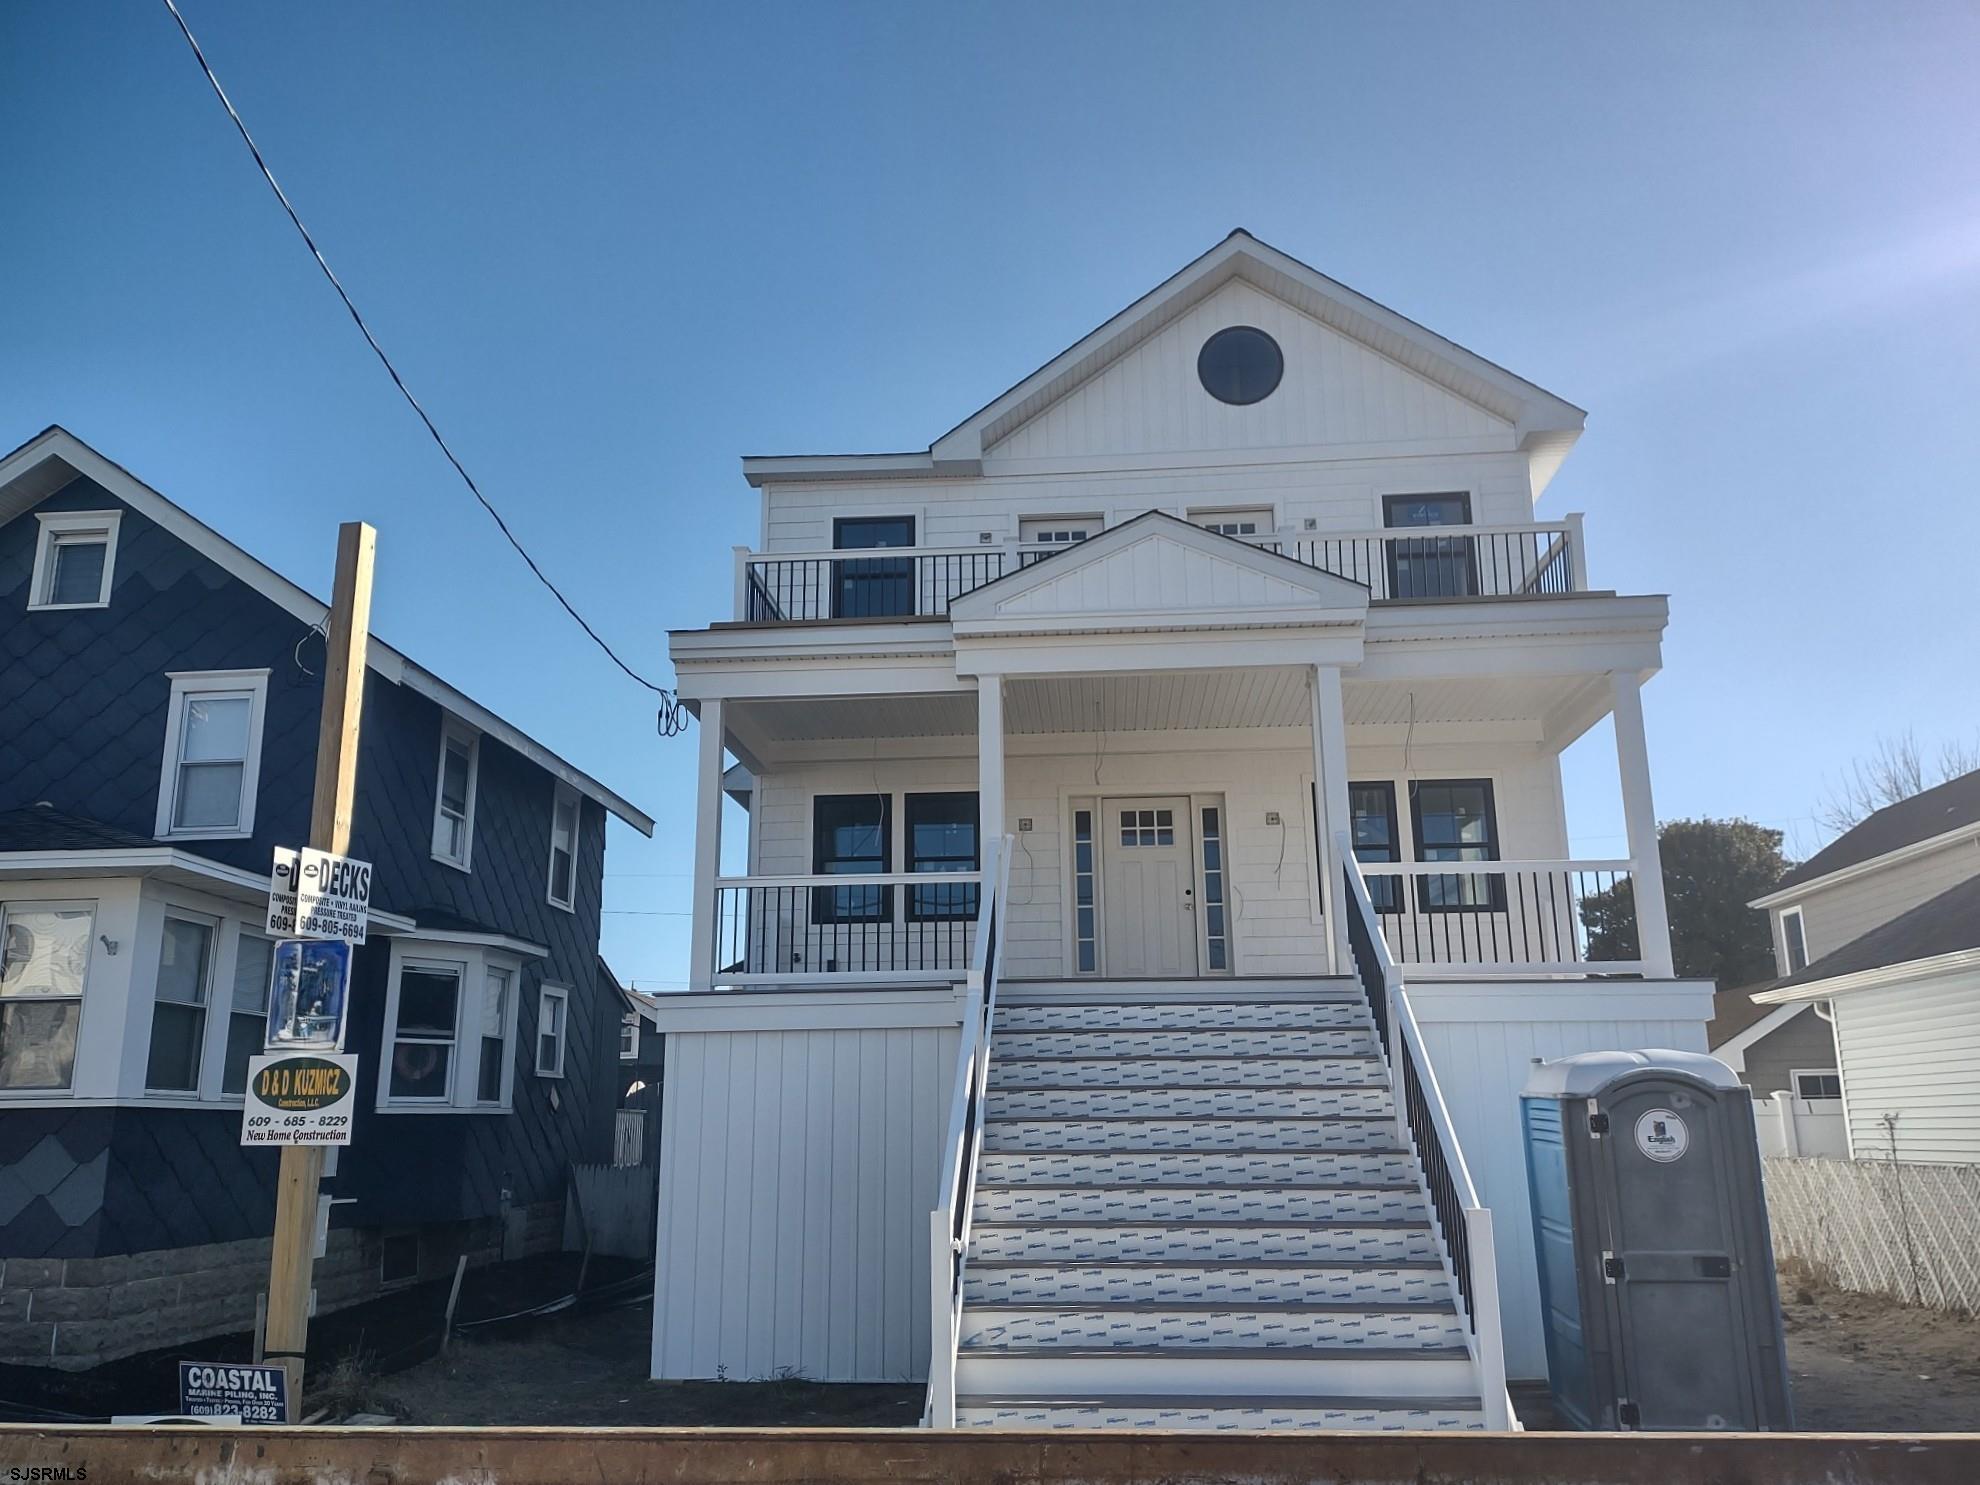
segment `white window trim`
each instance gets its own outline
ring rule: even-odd
[[[1790,1070],[1789,1079],[1789,1092],[1792,1097],[1809,1102],[1831,1102],[1831,1096],[1826,1095],[1816,1098],[1801,1094],[1799,1080],[1804,1076],[1834,1077],[1838,1080],[1839,1090],[1832,1098],[1839,1103],[1841,1098],[1840,1081],[1840,1073],[1838,1068],[1795,1068]]]
[[[620,1057],[621,1061],[636,1061],[638,1057],[643,1019],[638,1012],[629,1010],[625,1014],[621,1024]],[[628,1049],[624,1032],[629,1029],[632,1033],[630,1049]],[[566,1011],[566,1030],[568,1030],[568,1005]]]
[[[0,899],[0,929],[9,911],[59,911],[87,910],[90,915],[89,938],[81,991],[77,996],[8,996],[8,1003],[25,1004],[74,1000],[77,1004],[76,1048],[67,1083],[60,1087],[24,1088],[0,1088],[0,1104],[50,1100],[68,1102],[76,1096],[84,1072],[85,1032],[84,1020],[92,997],[91,982],[98,958],[97,927],[100,903],[95,899],[24,897]]]
[[[396,936],[391,941],[385,1014],[382,1026],[374,1098],[376,1112],[392,1114],[505,1114],[513,1111],[514,1047],[523,996],[522,957],[486,946]],[[430,965],[461,971],[447,1089],[443,1095],[419,1097],[393,1096],[390,1092],[391,1053],[398,1034],[401,979],[405,968]],[[500,1103],[478,1100],[482,1000],[487,988],[487,972],[491,967],[508,971],[511,1003],[504,1020],[505,1055]]]
[[[561,1079],[565,1076],[566,1053],[570,1032],[569,1008],[570,992],[568,987],[546,982],[539,989],[538,1014],[536,1021],[536,1036],[532,1051],[532,1060],[538,1077]],[[562,1027],[557,1039],[557,1059],[554,1068],[546,1068],[542,1061],[542,1039],[545,1034],[548,1008],[553,1002],[560,1002],[563,1007]]]
[[[231,978],[237,946],[223,916],[167,900],[159,913],[159,935],[155,943],[148,940],[150,985],[146,998],[145,1031],[134,1079],[143,1100],[176,1104],[218,1101],[222,1070],[218,1062],[224,1059],[224,1026],[215,1014],[221,971],[224,965],[231,1000]],[[162,963],[164,923],[173,919],[206,927],[209,933],[206,970],[206,998],[200,1036],[200,1052],[194,1087],[187,1089],[156,1088],[148,1083],[149,1061],[158,999],[158,976]],[[220,1033],[219,1048],[215,1047],[215,1031]]]
[[[580,851],[582,832],[582,795],[559,780],[554,786],[549,852],[546,858],[545,899],[548,904],[564,911],[574,913],[577,893],[581,858]],[[570,896],[568,900],[560,900],[554,893],[554,862],[557,844],[557,822],[560,809],[568,801],[572,807],[572,831],[569,849],[571,859],[569,880]]]
[[[521,961],[499,953],[485,952],[481,955],[477,995],[486,997],[491,970],[507,974],[508,1003],[503,1025],[503,1056],[498,1097],[493,1101],[480,1099],[481,1000],[476,1001],[474,1063],[471,1075],[465,1075],[467,1101],[473,1112],[506,1112],[512,1110],[515,1069],[515,1038],[520,1019],[522,980]]]
[[[269,673],[268,668],[252,670],[197,672],[167,672],[171,687],[161,759],[161,769],[154,837],[163,840],[216,839],[248,839],[253,835]],[[184,734],[183,713],[190,697],[208,693],[245,693],[250,701],[250,719],[241,793],[240,820],[238,826],[221,829],[173,829],[172,822]]]
[[[112,510],[79,512],[41,512],[36,514],[40,525],[27,605],[29,611],[54,611],[100,609],[109,607],[122,511]],[[41,600],[52,580],[55,551],[59,537],[98,534],[105,536],[105,557],[98,600],[85,603],[55,603]]]
[[[432,859],[460,871],[471,873],[478,788],[479,731],[448,716],[443,722],[436,766],[436,789],[430,843]],[[468,775],[463,828],[464,850],[462,857],[456,860],[437,849],[440,827],[448,742],[465,742],[468,749]]]
[[[1780,934],[1780,969],[1783,976],[1797,973],[1809,963],[1813,963],[1813,956],[1809,953],[1805,917],[1802,907],[1796,906],[1782,909],[1779,914]],[[1791,917],[1799,924],[1804,961],[1803,966],[1797,966],[1793,963],[1788,932],[1788,921]]]

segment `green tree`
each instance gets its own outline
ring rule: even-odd
[[[1771,890],[1790,866],[1781,853],[1782,833],[1740,818],[1667,821],[1658,831],[1675,972],[1681,977],[1714,979],[1721,988],[1739,987],[1772,977],[1776,965],[1767,914],[1746,904]],[[1591,960],[1638,958],[1635,902],[1626,887],[1621,886],[1586,898],[1580,908]]]

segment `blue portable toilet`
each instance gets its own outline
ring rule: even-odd
[[[1728,1066],[1704,1054],[1657,1050],[1589,1053],[1534,1065],[1520,1102],[1550,1382],[1555,1409],[1563,1420],[1583,1429],[1792,1429],[1784,1343],[1750,1093]]]

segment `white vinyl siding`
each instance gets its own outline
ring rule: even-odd
[[[1968,970],[1839,995],[1833,1002],[1851,1155],[1858,1160],[1890,1159],[1893,1149],[1902,1161],[1980,1164],[1980,970]],[[1884,1121],[1886,1115],[1896,1115],[1894,1131]]]
[[[1512,431],[1506,422],[1248,283],[1233,280],[1187,311],[1155,335],[992,446],[986,457],[1015,461],[1309,446],[1383,446],[1503,437]],[[1271,395],[1250,406],[1226,406],[1205,393],[1196,374],[1196,357],[1211,333],[1238,324],[1256,326],[1276,339],[1286,360],[1283,382]]]
[[[155,831],[158,838],[225,839],[252,836],[257,798],[262,735],[268,670],[172,674]]]
[[[787,1372],[822,1382],[916,1382],[926,1377],[929,1340],[928,1232],[957,1041],[955,1028],[879,1026],[868,1029],[747,1031],[667,1034],[660,1161],[668,1174],[660,1196],[653,1375],[659,1378],[765,1377]]]

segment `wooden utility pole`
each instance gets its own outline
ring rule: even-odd
[[[327,639],[327,660],[317,752],[309,845],[335,855],[349,854],[357,770],[376,533],[367,523],[341,524]],[[288,1380],[288,1423],[300,1417],[323,1146],[282,1147],[268,1293],[265,1357],[284,1366]]]

